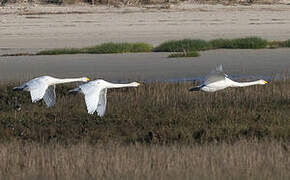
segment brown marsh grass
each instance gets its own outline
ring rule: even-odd
[[[67,91],[75,86],[57,86],[57,105],[52,108],[47,108],[42,101],[36,104],[31,103],[30,96],[28,92],[12,92],[13,85],[6,84],[0,86],[0,142],[5,142],[16,139],[31,142],[47,143],[56,142],[62,144],[76,144],[82,141],[92,144],[111,142],[117,142],[121,144],[141,143],[158,144],[191,144],[196,143],[200,144],[212,142],[223,142],[232,143],[241,139],[274,139],[288,143],[290,139],[290,80],[273,82],[264,86],[255,86],[243,88],[230,88],[216,93],[188,92],[188,88],[192,87],[194,83],[161,83],[143,84],[137,88],[120,89],[108,91],[108,101],[106,115],[102,118],[89,115],[86,111],[84,99],[81,95],[73,96],[67,95]],[[21,111],[17,107],[21,105]]]
[[[149,145],[133,144],[124,146],[119,144],[106,144],[90,145],[83,143],[67,146],[56,144],[41,145],[37,143],[22,143],[18,141],[0,144],[0,178],[8,180],[13,179],[34,180],[57,179],[61,180],[100,179],[156,179],[160,180],[165,179],[252,179],[290,179],[290,145],[275,141],[267,141],[259,142],[255,140],[247,141],[241,140],[231,145],[226,143],[216,144],[192,145]]]
[[[82,95],[72,96],[67,95],[67,91],[75,86],[57,86],[57,106],[47,109],[43,102],[32,104],[28,92],[12,92],[11,90],[15,83],[0,84],[0,179],[22,179],[26,180],[41,179],[177,179],[290,179],[290,110],[290,80],[280,80],[265,86],[256,86],[244,88],[230,89],[214,93],[188,92],[188,88],[192,87],[194,83],[159,83],[143,84],[137,88],[120,89],[109,91],[107,111],[104,117],[88,116]]]

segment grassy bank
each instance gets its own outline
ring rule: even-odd
[[[196,57],[200,55],[195,51],[202,51],[216,49],[252,49],[275,48],[290,47],[290,40],[282,41],[268,41],[259,37],[245,37],[247,38],[227,39],[216,39],[208,41],[196,39],[173,40],[165,42],[161,44],[154,48],[152,45],[144,43],[106,43],[90,47],[80,48],[68,48],[58,49],[44,50],[37,53],[34,55],[49,55],[72,54],[101,54],[124,53],[128,53],[151,52],[174,52],[168,56],[171,57]]]
[[[185,50],[189,51],[196,50],[200,50],[221,49],[259,49],[266,48],[268,44],[267,40],[265,40],[259,37],[245,37],[247,38],[227,39],[216,39],[208,41],[196,39],[173,40],[161,44],[155,48],[154,49],[155,52],[181,52]]]
[[[290,141],[290,102],[290,81],[273,82],[265,86],[259,86],[227,89],[216,93],[188,92],[188,88],[192,87],[193,83],[163,83],[143,84],[137,88],[110,90],[108,96],[107,112],[103,118],[89,115],[86,111],[84,100],[81,95],[73,96],[68,96],[66,92],[74,86],[57,86],[57,106],[49,109],[42,102],[32,105],[29,93],[21,92],[12,92],[12,85],[0,85],[0,142],[6,142],[17,139],[32,142],[44,143],[55,142],[66,144],[75,144],[81,141],[91,144],[111,142],[117,142],[121,144],[141,143],[158,144],[203,144],[213,142],[223,142],[232,143],[244,139],[272,139],[286,142]],[[21,111],[16,110],[16,105],[21,105]]]
[[[144,43],[105,43],[103,44],[89,47],[81,48],[70,48],[56,49],[40,51],[41,52],[36,53],[36,55],[51,55],[70,54],[103,54],[122,53],[129,53],[148,52],[152,52],[152,46],[148,44]]]
[[[15,142],[0,144],[0,179],[18,179],[28,180],[45,179],[73,180],[88,179],[125,179],[129,180],[138,179],[143,180],[147,179],[158,180],[163,179],[186,180],[197,179],[201,180],[214,179],[290,179],[290,157],[289,151],[290,145],[275,141],[266,141],[262,142],[252,141],[239,141],[233,144],[207,144],[199,146],[188,146],[172,145],[168,146],[144,145],[139,144],[126,146],[118,144],[94,145],[89,145],[85,143],[80,143],[75,145],[67,146],[53,143],[45,146],[34,143],[22,143],[16,140]]]

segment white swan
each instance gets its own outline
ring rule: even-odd
[[[260,79],[262,80],[259,80],[251,82],[236,82],[230,79],[227,74],[224,73],[222,65],[218,65],[220,66],[217,66],[216,70],[211,72],[207,77],[206,75],[205,81],[198,86],[194,87],[189,89],[189,91],[198,91],[213,92],[224,89],[228,87],[244,87],[254,85],[263,85],[268,83],[267,81]]]
[[[106,104],[107,100],[106,97],[107,93],[107,89],[112,88],[132,87],[136,87],[140,85],[141,84],[137,82],[133,82],[128,84],[116,84],[105,81],[101,79],[96,80],[86,83],[79,86],[79,87],[69,91],[69,93],[74,93],[81,92],[85,97],[85,101],[87,108],[88,114],[93,114],[97,110],[97,114],[101,117],[105,115],[104,114],[106,109]]]
[[[62,79],[56,78],[49,76],[40,76],[42,77],[35,78],[25,83],[20,86],[16,87],[13,88],[13,91],[29,91],[31,96],[32,102],[34,103],[42,99],[44,99],[45,102],[48,107],[51,107],[55,105],[56,98],[55,89],[55,85],[57,84],[73,82],[81,81],[82,82],[88,82],[90,78],[85,77],[79,78],[72,78]]]

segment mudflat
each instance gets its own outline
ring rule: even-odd
[[[155,46],[165,41],[186,38],[200,39],[231,38],[250,36],[259,36],[271,40],[285,40],[290,38],[290,6],[282,4],[268,5],[253,5],[249,6],[239,5],[230,6],[218,5],[205,5],[189,3],[181,3],[164,7],[130,7],[116,8],[109,6],[78,6],[74,5],[68,6],[54,6],[33,4],[9,5],[0,8],[0,54],[26,52],[33,52],[43,49],[90,46],[106,42],[144,42],[152,44]]]
[[[287,75],[290,65],[290,52],[288,48],[282,48],[280,49],[244,50],[227,50],[221,49],[201,52],[201,56],[193,58],[167,58],[168,53],[148,53],[126,54],[89,55],[84,54],[76,55],[39,56],[29,56],[1,57],[0,62],[0,79],[2,82],[7,81],[23,81],[41,75],[52,75],[58,77],[67,77],[88,76],[94,78],[103,78],[116,81],[121,80],[180,80],[188,78],[201,77],[205,75],[214,68],[218,64],[223,64],[225,72],[231,75],[247,78],[269,77],[271,79],[277,76],[281,76]]]
[[[247,6],[237,5],[233,6],[213,5],[206,5],[187,3],[181,3],[164,8],[155,6],[149,7],[129,7],[117,8],[106,6],[79,6],[75,5],[67,6],[16,4],[0,7],[0,54],[13,53],[23,53],[36,52],[43,49],[47,49],[71,47],[82,47],[94,45],[106,42],[146,42],[155,46],[165,41],[185,38],[200,39],[231,38],[251,36],[258,36],[271,40],[283,40],[290,39],[290,6],[278,4],[272,5],[255,5]],[[223,64],[227,73],[242,76],[273,76],[287,72],[290,67],[290,49],[239,50],[221,50],[201,52],[201,57],[195,58],[187,58],[169,59],[167,53],[114,54],[110,55],[72,55],[0,57],[0,81],[21,80],[26,80],[33,77],[46,74],[56,76],[90,76],[104,78],[110,80],[127,80],[131,79],[148,80],[180,79],[184,78],[199,77],[204,75],[218,64]]]

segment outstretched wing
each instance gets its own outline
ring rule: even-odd
[[[106,99],[107,93],[107,89],[103,89],[102,91],[101,89],[99,96],[99,100],[97,108],[97,112],[100,117],[104,116],[106,109],[107,97]]]
[[[97,110],[99,102],[100,97],[101,87],[98,86],[92,83],[87,83],[79,86],[85,97],[85,101],[87,108],[88,113],[91,114],[92,114]]]
[[[27,86],[31,96],[32,102],[36,102],[42,99],[45,93],[47,88],[48,88],[48,85],[40,79],[34,79],[26,83],[26,87]]]
[[[206,85],[219,81],[225,80],[225,76],[226,77],[228,76],[223,72],[223,68],[222,65],[218,65],[215,70],[212,71],[207,75],[205,80],[203,84]]]
[[[44,95],[43,98],[47,106],[50,107],[54,106],[56,101],[55,85],[51,85],[53,86],[49,86],[46,90]]]

